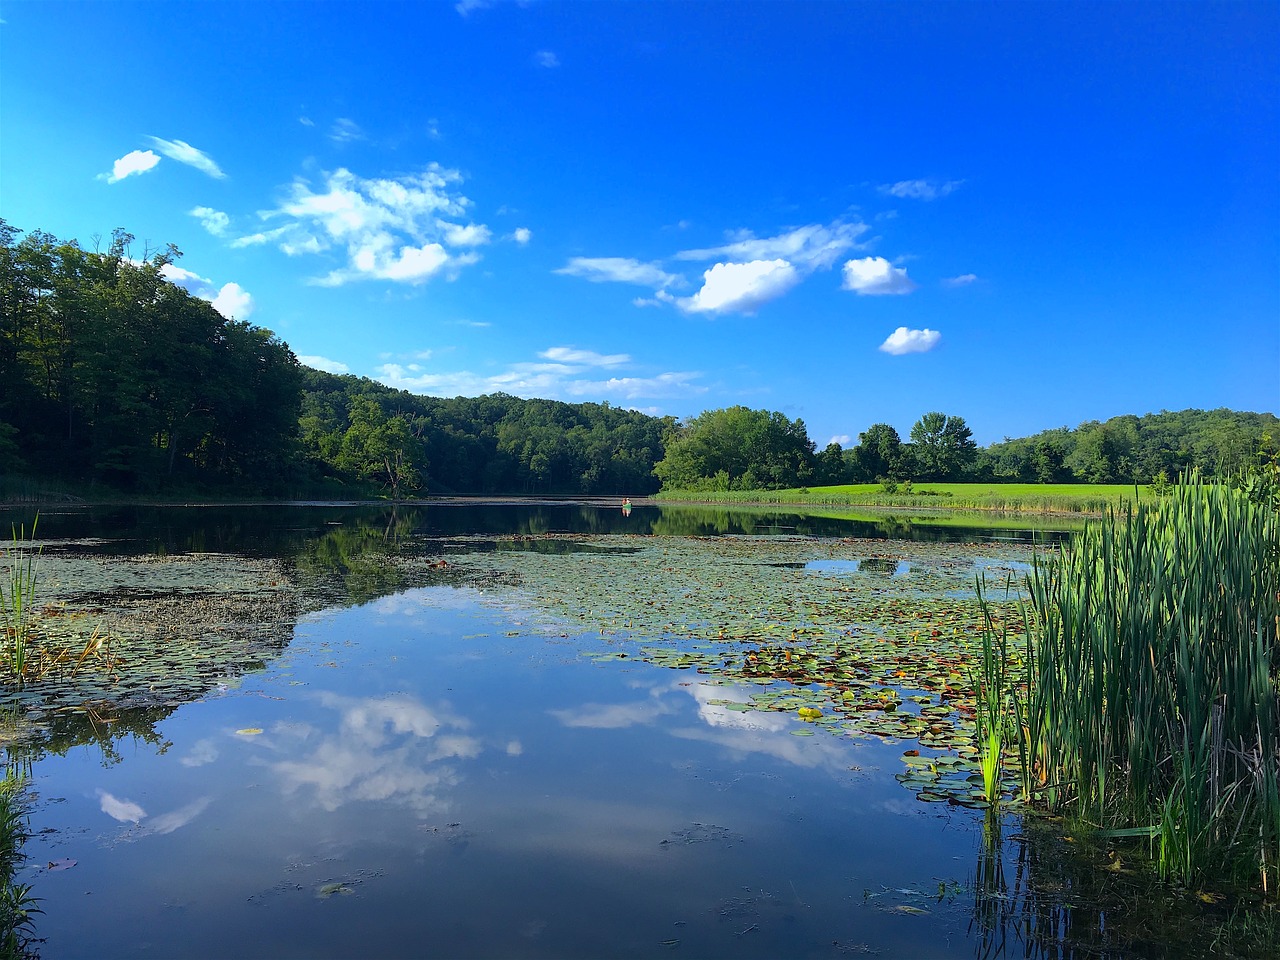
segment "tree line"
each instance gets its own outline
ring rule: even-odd
[[[292,496],[385,494],[397,499],[426,494],[646,495],[660,489],[770,489],[881,481],[1149,482],[1197,468],[1207,475],[1230,475],[1247,467],[1280,431],[1276,416],[1218,410],[1126,416],[978,447],[964,418],[936,411],[923,414],[904,440],[890,424],[872,423],[849,449],[833,443],[818,451],[801,419],[740,406],[711,410],[681,421],[597,403],[570,403],[496,395],[436,399],[393,389],[371,380],[307,369],[272,331],[223,317],[208,303],[167,280],[162,269],[182,255],[173,245],[135,259],[130,234],[117,230],[104,253],[37,231],[24,236],[0,219],[0,476],[24,476],[129,493],[200,490]]]

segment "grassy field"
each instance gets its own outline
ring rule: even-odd
[[[1099,514],[1137,500],[1144,502],[1155,498],[1150,487],[1129,485],[957,483],[916,483],[899,485],[897,491],[890,493],[880,483],[863,484],[772,490],[738,491],[663,491],[655,497],[659,500],[696,502],[813,505],[854,505],[903,508],[929,508],[945,510],[992,510],[1009,512]]]

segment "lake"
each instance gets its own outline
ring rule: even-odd
[[[38,519],[40,588],[61,636],[83,636],[95,626],[111,638],[110,650],[72,680],[43,680],[7,697],[4,725],[10,767],[32,778],[30,861],[17,875],[43,901],[35,929],[45,957],[969,957],[1051,950],[1033,936],[1073,918],[1058,902],[1040,901],[1036,921],[1018,895],[1031,854],[1011,821],[998,848],[977,790],[959,686],[976,624],[975,577],[1001,602],[1033,559],[1032,529],[961,529],[888,516],[878,524],[739,510],[546,502],[401,507],[324,504],[224,508],[46,508]],[[31,524],[32,510],[6,510],[0,522]],[[1077,926],[1099,921],[1078,909]]]

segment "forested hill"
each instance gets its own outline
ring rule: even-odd
[[[645,495],[660,487],[743,489],[896,480],[1148,482],[1193,468],[1225,477],[1246,468],[1280,439],[1280,423],[1274,415],[1196,410],[1114,418],[977,448],[962,416],[925,412],[905,439],[889,424],[873,423],[848,450],[833,444],[817,452],[803,421],[775,412],[737,407],[706,411],[681,423],[599,403],[567,403],[502,395],[445,399],[409,394],[363,378],[332,375],[300,366],[290,347],[268,330],[224,317],[209,304],[166,279],[166,268],[180,253],[172,246],[139,260],[130,255],[131,236],[117,230],[105,254],[38,232],[22,237],[0,219],[0,498],[57,479],[78,490],[139,494],[196,491],[236,495],[331,496],[475,494]],[[866,412],[850,411],[850,420],[870,420]]]

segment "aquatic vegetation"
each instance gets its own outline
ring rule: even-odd
[[[798,736],[824,730],[836,735],[912,741],[898,779],[925,801],[950,801],[982,808],[997,791],[1017,791],[1020,782],[1011,763],[992,767],[991,782],[983,787],[975,738],[977,712],[972,670],[982,657],[983,626],[1012,622],[1019,594],[1012,591],[1006,600],[981,604],[974,584],[977,574],[1013,579],[1030,567],[1031,547],[1017,544],[919,543],[774,537],[691,538],[615,537],[595,541],[606,549],[550,555],[508,551],[467,553],[465,542],[451,541],[450,576],[465,576],[478,585],[502,583],[504,601],[513,585],[519,598],[548,614],[541,631],[562,634],[572,625],[600,642],[583,652],[602,662],[636,660],[699,673],[705,683],[748,689],[748,696],[712,698],[708,705],[735,712],[756,710],[793,714]],[[1020,661],[1007,667],[1007,684],[1021,683]]]
[[[34,916],[42,912],[37,906],[38,899],[32,896],[30,884],[15,882],[15,874],[27,858],[22,848],[27,838],[27,807],[26,780],[10,775],[0,782],[0,958],[18,958],[28,957],[34,931]]]
[[[1036,564],[1029,581],[1036,650],[1028,697],[1029,728],[1035,735],[1031,768],[1050,809],[1073,812],[1115,837],[1150,838],[1161,874],[1187,883],[1207,873],[1244,880],[1249,872],[1265,892],[1280,892],[1280,516],[1225,485],[1181,484],[1162,503],[1092,524],[1057,557]]]

